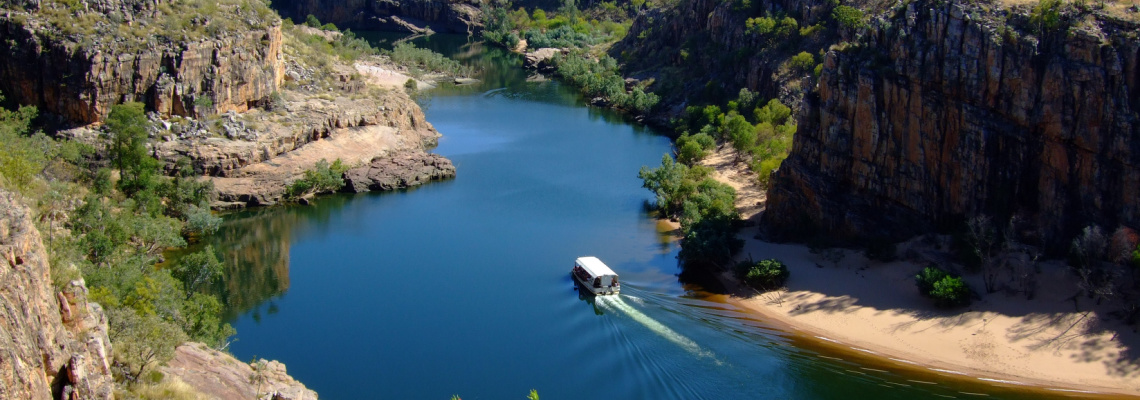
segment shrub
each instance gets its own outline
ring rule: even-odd
[[[940,307],[950,307],[965,306],[970,304],[970,290],[963,280],[959,277],[945,277],[934,284],[934,287],[929,296],[934,299],[936,305]]]
[[[747,262],[738,263],[736,273],[747,285],[759,290],[771,290],[779,287],[783,285],[790,274],[786,266],[781,262],[775,259],[767,259],[755,263]]]
[[[925,268],[915,277],[917,286],[920,293],[925,296],[929,296],[934,289],[934,284],[948,276],[946,272],[932,265]]]
[[[286,192],[286,198],[298,198],[311,194],[332,192],[341,189],[344,185],[343,174],[348,169],[339,158],[331,164],[325,159],[322,159],[314,165],[314,168],[304,171],[304,176],[290,184]]]
[[[319,20],[314,15],[310,14],[306,17],[306,20],[305,25],[306,25],[313,28],[320,28],[321,24]]]
[[[943,270],[932,265],[927,267],[915,277],[920,294],[932,298],[938,307],[949,307],[964,306],[970,304],[970,289],[960,277],[951,276]]]
[[[335,32],[340,30],[332,23],[328,23],[321,26],[320,29],[327,31],[331,31]]]
[[[1061,0],[1039,0],[1032,10],[1030,16],[1030,22],[1034,30],[1038,33],[1046,33],[1052,31],[1058,27],[1061,21],[1060,12]]]
[[[814,56],[810,53],[804,51],[792,57],[789,61],[789,67],[793,70],[799,72],[806,72],[812,70],[812,69],[816,63]]]
[[[835,8],[832,12],[832,17],[838,22],[841,27],[848,29],[856,29],[864,27],[866,23],[864,20],[864,14],[861,10],[848,6],[842,5]]]

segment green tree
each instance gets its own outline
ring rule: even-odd
[[[831,15],[839,24],[842,28],[849,29],[857,29],[866,26],[864,13],[860,10],[846,5],[840,5],[833,10]]]
[[[814,56],[811,53],[804,51],[792,57],[789,61],[789,67],[794,70],[801,73],[811,71],[814,67],[816,63]]]
[[[20,191],[25,190],[37,174],[43,171],[50,157],[52,141],[41,133],[32,137],[27,136],[32,120],[39,114],[35,106],[23,106],[15,110],[0,109],[0,140],[4,145],[0,147],[0,183]],[[0,102],[4,102],[4,96],[0,92]]]
[[[778,125],[785,124],[791,115],[791,111],[790,107],[784,105],[777,99],[772,99],[763,107],[755,109],[754,112],[758,124],[763,123],[768,123],[773,126]]]
[[[348,169],[339,158],[331,164],[325,159],[321,159],[315,164],[313,168],[305,171],[302,178],[295,181],[287,188],[286,196],[289,198],[297,198],[306,196],[310,194],[315,194],[333,192],[341,189],[344,185],[343,174]]]
[[[188,296],[199,291],[202,286],[211,283],[222,276],[224,266],[212,246],[207,245],[203,250],[184,256],[177,263],[172,270],[172,275],[181,281],[184,289]]]
[[[145,115],[143,103],[131,102],[113,106],[106,120],[105,124],[111,133],[112,139],[110,154],[114,166],[120,170],[119,189],[129,196],[136,194],[140,191],[152,189],[156,184],[157,171],[159,166],[158,161],[149,155],[146,146],[148,138],[147,130],[150,124]]]
[[[742,279],[747,285],[759,290],[772,290],[782,286],[790,275],[789,271],[785,264],[775,259],[766,259],[754,263],[745,261],[737,264],[736,271],[738,278]]]
[[[114,346],[113,361],[117,374],[129,382],[135,382],[149,370],[168,361],[173,358],[176,347],[188,339],[186,335],[179,327],[152,314],[138,314],[134,310],[120,308],[108,310],[109,336]]]
[[[305,25],[306,25],[313,28],[319,28],[322,26],[318,18],[311,14],[309,14],[306,18]]]
[[[757,132],[754,126],[748,122],[744,117],[731,111],[726,119],[725,127],[733,147],[736,151],[736,159],[739,161],[742,155],[755,145],[757,138]]]

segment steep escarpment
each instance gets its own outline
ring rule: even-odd
[[[439,32],[472,33],[479,31],[482,25],[479,9],[479,1],[472,0],[272,0],[273,6],[281,15],[299,22],[305,21],[308,15],[313,15],[323,23],[332,23],[343,29],[401,31],[418,32],[426,28]]]
[[[0,273],[0,354],[0,399],[113,399],[113,386],[110,361],[111,349],[106,318],[99,304],[87,302],[87,290],[82,280],[71,281],[58,291],[52,285],[49,261],[39,233],[33,224],[31,212],[9,192],[0,191]]]
[[[723,104],[726,98],[734,98],[740,88],[746,88],[768,99],[777,98],[794,109],[811,84],[811,71],[789,67],[789,58],[802,51],[807,51],[811,57],[839,39],[839,31],[829,15],[834,6],[831,2],[812,0],[779,0],[745,1],[687,0],[669,6],[647,10],[637,17],[625,38],[613,46],[609,54],[625,64],[622,71],[627,75],[644,80],[651,79],[656,81],[650,88],[661,96],[664,105],[671,106],[699,103]],[[769,18],[776,23],[769,31],[749,30],[749,18]],[[676,114],[680,109],[666,109],[671,114]]]
[[[839,238],[898,237],[934,229],[956,227],[966,215],[986,214],[1005,219],[1016,216],[1032,224],[1043,243],[1064,242],[1085,225],[1140,227],[1140,26],[1133,18],[1114,16],[1095,10],[1065,9],[1055,25],[1033,19],[1028,8],[1007,9],[997,3],[918,1],[897,7],[885,19],[874,22],[857,43],[828,52],[817,91],[806,97],[792,153],[774,175],[764,220],[776,233],[816,233]]]
[[[283,79],[282,38],[279,18],[260,3],[224,1],[207,4],[191,0],[164,0],[156,1],[115,0],[98,2],[94,6],[74,8],[58,2],[9,3],[0,14],[0,50],[5,56],[0,59],[0,91],[21,104],[35,105],[43,112],[55,114],[72,123],[101,122],[113,105],[127,101],[138,101],[162,115],[195,116],[230,111],[245,111],[277,90]]]

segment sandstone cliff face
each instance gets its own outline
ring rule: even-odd
[[[0,82],[0,91],[22,104],[36,105],[43,112],[59,115],[73,123],[101,122],[113,105],[127,101],[139,101],[162,115],[197,116],[204,113],[243,111],[276,91],[283,79],[282,38],[279,21],[264,29],[240,30],[195,40],[177,41],[157,40],[141,47],[94,35],[65,35],[47,28],[39,12],[32,10],[0,13]],[[124,5],[117,1],[97,3],[90,14]],[[137,29],[146,22],[140,20],[131,25]]]
[[[404,31],[417,32],[425,27],[430,27],[433,31],[459,33],[474,33],[482,29],[481,15],[478,6],[480,1],[472,0],[273,0],[273,7],[278,10],[283,17],[289,18],[298,23],[304,22],[308,15],[314,15],[323,23],[332,23],[342,29]]]
[[[764,220],[777,233],[817,233],[837,238],[900,237],[932,229],[957,227],[966,216],[985,213],[1003,220],[1018,214],[1040,230],[1035,233],[1046,243],[1064,242],[1084,226],[1096,223],[1110,230],[1119,225],[1140,226],[1140,24],[1090,13],[1067,19],[1073,24],[1037,39],[1005,21],[1026,20],[1025,12],[1003,10],[1000,5],[959,1],[915,1],[871,28],[857,46],[828,53],[817,93],[806,98],[791,155],[774,175]]]
[[[19,203],[11,193],[0,191],[0,285],[0,367],[0,399],[111,399],[113,387],[110,365],[111,348],[107,332],[107,321],[100,306],[86,301],[86,288],[81,280],[72,282],[59,293],[52,286],[47,256],[39,233],[33,225],[30,211]]]
[[[684,0],[675,6],[650,10],[638,16],[624,39],[615,44],[610,55],[625,63],[624,72],[635,77],[655,77],[660,82],[651,88],[663,97],[666,106],[699,101],[720,104],[736,97],[739,88],[747,88],[766,99],[779,98],[783,103],[796,109],[805,90],[798,81],[806,75],[779,69],[785,60],[802,50],[813,53],[838,39],[830,30],[821,30],[812,36],[799,38],[793,42],[773,42],[768,38],[746,32],[746,20],[751,17],[781,14],[796,18],[801,28],[820,23],[826,24],[831,5],[826,0],[751,0],[751,9],[739,9],[741,2],[714,0]]]

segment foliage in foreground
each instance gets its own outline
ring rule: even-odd
[[[55,142],[40,133],[29,135],[29,123],[35,115],[35,108],[24,107],[16,111],[0,110],[0,132],[5,145],[0,151],[0,186],[20,193],[33,208],[38,229],[45,235],[54,285],[62,287],[69,281],[83,276],[89,289],[88,299],[103,306],[108,315],[113,351],[113,368],[118,380],[132,383],[171,357],[176,346],[189,339],[221,348],[234,329],[220,320],[221,304],[214,296],[200,292],[200,288],[219,277],[221,264],[213,253],[193,255],[172,266],[157,267],[165,249],[184,246],[188,236],[216,229],[218,220],[207,211],[212,187],[182,175],[171,179],[160,174],[159,163],[146,152],[147,121],[137,102],[114,106],[106,124],[112,136],[108,146],[111,165],[119,169],[121,178],[116,181],[109,169],[94,168],[88,161],[90,150],[69,142]]]

